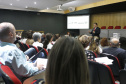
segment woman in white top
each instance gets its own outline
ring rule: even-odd
[[[47,49],[49,51],[53,46],[52,42],[53,36],[51,33],[47,33],[45,39],[44,43],[43,44],[43,48]]]
[[[43,47],[43,45],[44,44],[40,43],[41,42],[41,38],[42,34],[38,32],[36,32],[33,34],[33,38],[34,42],[32,45],[36,47]]]

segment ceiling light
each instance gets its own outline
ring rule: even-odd
[[[21,0],[16,0],[19,1]]]
[[[37,4],[37,2],[34,2],[34,4]]]
[[[10,3],[11,6],[14,4]]]
[[[28,6],[24,7],[27,8],[28,8]]]
[[[49,10],[48,6],[47,9],[48,10]]]

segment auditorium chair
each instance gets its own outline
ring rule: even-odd
[[[87,54],[87,58],[90,60],[95,60],[93,59],[97,58],[97,54],[89,50],[88,50]]]
[[[47,58],[47,54],[45,50],[42,48],[39,52],[30,58],[30,59],[33,63],[37,58]]]
[[[109,26],[108,29],[113,29],[113,26]]]
[[[27,44],[25,44],[23,43],[24,46],[26,50],[30,48],[31,47]]]
[[[102,26],[101,29],[106,29],[106,26]]]
[[[115,29],[121,29],[121,26],[116,26]]]
[[[38,54],[39,51],[37,47],[30,45],[29,46],[30,48],[34,48],[37,52]]]
[[[126,29],[126,27],[125,25],[123,29]]]
[[[38,53],[35,48],[32,47],[30,48],[23,53],[28,56],[29,56],[30,59],[33,55],[34,55]]]
[[[116,80],[119,80],[119,71],[121,68],[118,58],[110,54],[104,53],[102,53],[98,56],[103,57],[108,57],[108,58],[113,60],[113,64],[112,65],[108,65],[111,69]]]
[[[19,42],[18,43],[20,47],[20,48],[24,53],[26,50],[26,49],[22,42],[17,41]]]
[[[89,61],[88,59],[89,68],[89,72],[90,76],[91,84],[115,84],[115,82],[113,74],[110,67],[106,65],[102,64],[92,61]]]
[[[23,84],[21,82],[15,75],[8,66],[1,64],[0,65],[0,72],[2,75],[3,81],[4,79],[5,84]]]
[[[126,70],[121,70],[119,74],[120,82],[120,84],[126,84]]]

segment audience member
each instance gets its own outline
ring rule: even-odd
[[[51,42],[52,42],[53,36],[51,33],[47,33],[45,39],[44,43],[43,44],[43,48],[47,49],[49,51],[53,46]]]
[[[102,54],[102,49],[100,48],[98,44],[94,39],[93,37],[90,44],[88,51],[89,50],[97,54],[98,56],[101,52]]]
[[[26,58],[26,57],[22,51],[17,48],[15,44],[13,44],[16,38],[16,31],[14,25],[10,23],[6,22],[2,23],[0,25],[0,40],[2,41],[0,45],[0,62],[5,65],[9,66],[14,73],[20,80],[24,77],[28,77],[32,75],[39,70],[42,70],[42,65],[38,65],[37,67],[34,67],[34,65],[28,62]]]
[[[79,43],[76,39],[69,37],[63,37],[59,39],[55,44],[50,52],[48,60],[48,62],[46,70],[46,75],[45,79],[46,79],[45,83],[48,84],[90,84],[89,78],[89,74],[87,58],[86,58],[84,50],[80,42]]]
[[[84,48],[85,52],[86,55],[88,59],[93,60],[94,60],[95,56],[96,55],[92,52],[88,50],[85,49],[88,47],[88,46],[90,42],[90,38],[89,40],[90,37],[86,35],[83,35],[79,37],[78,40],[80,41]]]
[[[122,68],[124,68],[124,61],[126,58],[126,51],[124,49],[120,48],[119,47],[120,44],[118,39],[116,38],[112,38],[110,42],[110,47],[109,48],[103,49],[103,53],[106,53],[111,54],[117,57],[118,58]]]
[[[102,38],[100,43],[100,47],[102,50],[109,47],[109,43],[107,38]]]
[[[27,37],[27,31],[23,31],[21,35],[21,38],[20,42],[25,43],[26,43]]]
[[[120,37],[120,40],[119,38],[121,45],[120,43],[120,48],[124,49],[125,51],[126,49],[126,38],[124,37]]]
[[[28,32],[27,30],[27,37],[26,44],[31,45],[34,43],[34,40],[32,39],[33,31],[29,30]]]
[[[38,47],[43,47],[43,45],[44,44],[40,43],[41,42],[41,38],[42,34],[38,32],[35,32],[33,35],[33,37],[34,41],[33,46]]]
[[[60,35],[61,34],[55,34],[53,38],[53,39],[52,43],[55,44],[55,42],[59,39]]]

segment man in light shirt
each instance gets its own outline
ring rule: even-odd
[[[9,66],[16,76],[21,80],[22,80],[22,78],[31,76],[36,72],[40,70],[42,70],[43,66],[44,65],[37,65],[35,68],[34,64],[31,63],[27,61],[25,54],[20,50],[17,48],[15,44],[13,44],[16,38],[16,31],[14,25],[8,22],[4,22],[0,24],[0,38],[1,42],[0,47],[0,62],[4,65],[5,65]]]

